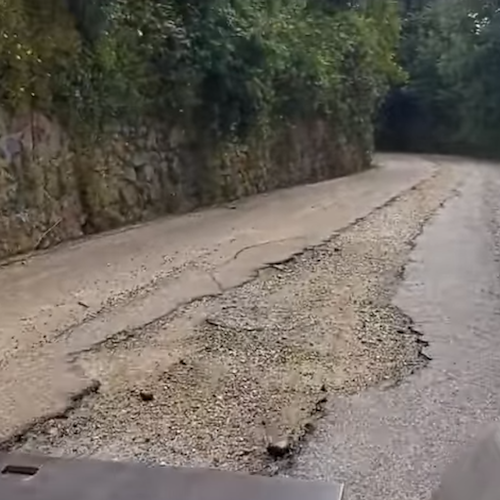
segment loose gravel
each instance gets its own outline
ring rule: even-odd
[[[252,280],[217,297],[203,299],[179,309],[170,315],[145,327],[124,333],[75,358],[75,368],[100,382],[99,389],[65,414],[37,426],[16,444],[15,449],[69,456],[90,456],[108,459],[130,460],[273,473],[284,464],[267,453],[278,445],[287,453],[295,451],[314,424],[331,394],[354,394],[368,387],[394,385],[426,363],[422,351],[423,340],[413,328],[411,320],[390,302],[415,240],[426,222],[453,192],[458,180],[453,170],[443,167],[431,178],[337,235],[323,245],[309,249],[288,261],[266,267]]]

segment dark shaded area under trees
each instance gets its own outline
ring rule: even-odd
[[[406,82],[392,89],[381,109],[378,132],[378,146],[383,149],[477,155],[498,157],[500,152],[500,4],[497,0],[402,0],[402,28],[399,55],[399,62],[407,74]]]

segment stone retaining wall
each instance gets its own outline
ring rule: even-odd
[[[0,258],[53,245],[66,240],[171,213],[185,212],[200,206],[214,204],[261,192],[303,183],[314,182],[362,170],[369,165],[369,153],[321,120],[283,126],[269,137],[249,139],[246,144],[217,144],[195,126],[189,127],[154,125],[137,128],[120,127],[91,149],[77,148],[56,122],[39,113],[29,113],[13,117],[0,112]]]

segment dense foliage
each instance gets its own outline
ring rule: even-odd
[[[403,20],[401,34],[396,2],[389,0],[149,0],[0,0],[0,106],[15,109],[39,109],[57,116],[80,133],[82,126],[100,134],[108,122],[158,118],[168,121],[192,120],[218,136],[244,137],[251,130],[269,128],[274,120],[291,120],[313,116],[327,117],[350,133],[371,136],[373,114],[392,81],[393,87],[382,109],[379,139],[382,146],[394,149],[500,153],[497,134],[500,129],[500,0],[399,0]],[[402,76],[398,64],[406,71],[406,84]]]
[[[354,133],[371,134],[371,122],[375,107],[399,72],[393,56],[399,30],[397,11],[391,0],[366,0],[360,3],[342,0],[46,0],[0,0],[0,106],[16,109],[37,108],[56,115],[70,125],[91,125],[91,129],[102,131],[108,121],[129,120],[154,116],[167,120],[196,119],[215,134],[244,136],[253,127],[266,127],[274,120],[284,120],[311,115],[329,117]]]
[[[497,0],[431,0],[417,2],[407,7],[403,27],[400,59],[408,75],[407,84],[393,91],[385,105],[380,139],[383,146],[391,148],[495,155],[500,154],[500,145],[498,138],[500,130],[500,4]]]

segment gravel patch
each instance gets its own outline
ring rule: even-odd
[[[101,382],[99,390],[61,417],[41,424],[23,436],[15,449],[69,456],[82,455],[108,459],[130,460],[273,473],[282,466],[315,424],[331,394],[354,394],[368,387],[394,385],[426,363],[422,351],[423,341],[413,328],[411,320],[391,304],[391,299],[414,242],[426,222],[451,194],[458,181],[453,169],[441,168],[436,175],[337,235],[321,246],[309,249],[290,260],[261,270],[253,280],[218,296],[197,301],[152,324],[117,336],[101,344],[94,350],[75,357],[75,368]]]

